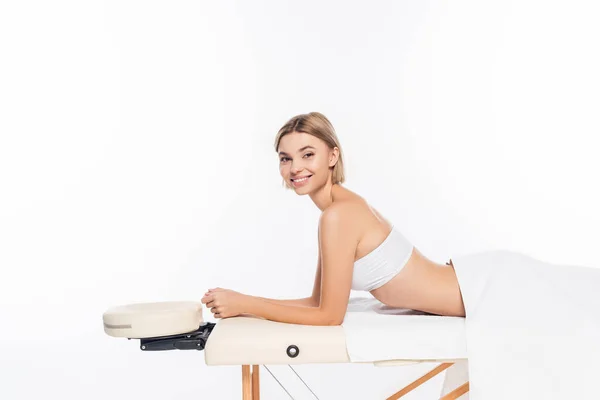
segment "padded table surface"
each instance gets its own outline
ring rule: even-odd
[[[266,364],[339,363],[350,362],[346,351],[345,334],[342,326],[313,326],[282,323],[251,317],[235,317],[221,320],[217,323],[208,339],[204,351],[206,365],[241,365]],[[299,350],[298,354],[293,358],[287,355],[288,346],[296,346]]]
[[[319,363],[348,363],[359,358],[365,362],[381,361],[381,365],[400,363],[404,361],[439,361],[444,362],[466,358],[466,343],[464,322],[462,318],[437,316],[408,310],[390,309],[371,299],[353,299],[349,305],[344,324],[340,326],[315,326],[291,324],[271,321],[253,317],[237,317],[220,320],[209,337],[204,350],[206,365],[298,364]],[[289,346],[295,346],[298,350],[294,357],[288,355]],[[349,357],[349,350],[355,353],[354,357]]]

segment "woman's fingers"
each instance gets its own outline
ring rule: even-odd
[[[215,318],[221,318],[223,310],[219,307],[213,307],[210,309],[213,314]]]

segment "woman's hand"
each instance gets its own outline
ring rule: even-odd
[[[244,306],[247,296],[238,292],[228,289],[216,288],[214,289],[209,289],[202,299],[201,302],[207,306],[216,318],[227,318],[237,316],[245,312]]]

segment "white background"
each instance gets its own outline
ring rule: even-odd
[[[273,140],[279,127],[293,115],[318,110],[332,120],[341,141],[347,168],[347,187],[359,193],[395,224],[429,258],[442,263],[461,254],[488,249],[518,250],[548,262],[597,266],[600,234],[599,141],[600,78],[599,5],[569,2],[452,2],[184,1],[7,1],[0,4],[0,399],[205,399],[237,399],[241,396],[240,367],[206,367],[202,353],[177,351],[158,353],[140,352],[137,342],[111,338],[103,333],[101,315],[110,306],[146,301],[199,300],[207,288],[221,286],[256,295],[283,298],[304,297],[310,294],[317,258],[317,209],[309,199],[282,188]],[[431,369],[433,365],[392,368],[344,364],[296,368],[321,399],[381,399]],[[288,398],[263,369],[262,392],[264,400]],[[405,398],[434,399],[441,387],[441,376]]]

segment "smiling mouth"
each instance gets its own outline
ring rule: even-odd
[[[300,183],[304,182],[313,175],[308,175],[308,176],[300,178],[291,178],[291,181],[294,182]]]

